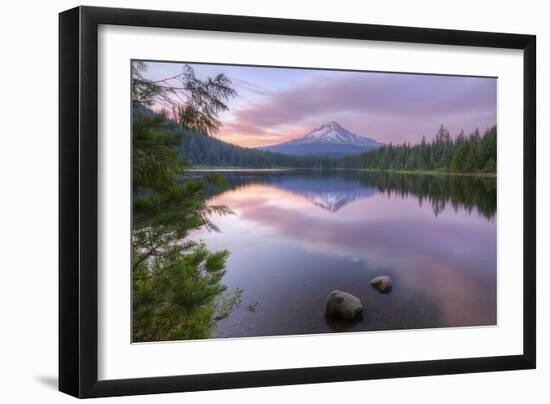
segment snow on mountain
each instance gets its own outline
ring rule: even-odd
[[[333,120],[299,138],[279,144],[260,148],[264,150],[286,154],[297,155],[338,155],[359,153],[383,146],[383,144],[373,139],[357,135],[349,131]]]
[[[350,145],[370,147],[375,147],[381,144],[372,139],[357,135],[347,130],[335,121],[331,121],[315,129],[304,136],[286,143],[289,144],[294,144],[298,145],[311,144],[333,144]]]

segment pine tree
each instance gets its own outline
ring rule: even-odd
[[[191,129],[207,134],[216,130],[219,124],[217,114],[227,108],[224,101],[235,94],[228,79],[222,75],[203,81],[197,79],[189,66],[185,67],[180,75],[170,79],[153,82],[144,78],[146,63],[134,62],[132,70],[133,127],[132,135],[133,195],[132,271],[133,317],[133,341],[144,341],[207,338],[218,319],[228,315],[240,302],[242,291],[228,292],[222,282],[228,251],[210,252],[205,245],[187,239],[189,232],[201,228],[217,229],[209,218],[212,213],[227,214],[231,213],[226,207],[207,205],[206,186],[220,187],[224,185],[221,177],[213,175],[202,181],[179,181],[185,176],[187,166],[182,161],[179,148],[186,132]],[[165,107],[162,112],[152,112],[148,107],[159,104]]]

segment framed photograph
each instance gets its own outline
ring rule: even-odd
[[[156,11],[80,7],[60,13],[60,257],[59,390],[79,398],[524,369],[536,368],[535,154],[536,36],[528,35]]]

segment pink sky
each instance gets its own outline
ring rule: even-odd
[[[416,74],[385,73],[263,67],[196,64],[189,63],[198,77],[203,79],[222,72],[230,78],[239,95],[228,102],[229,110],[219,116],[223,125],[215,136],[225,141],[247,147],[256,147],[280,143],[303,135],[328,121],[337,121],[345,128],[357,134],[375,139],[384,143],[419,142],[424,134],[430,140],[442,123],[455,135],[462,130],[468,133],[478,128],[482,130],[497,124],[497,78],[489,78]],[[148,62],[147,77],[156,80],[173,76],[181,71],[182,63]]]

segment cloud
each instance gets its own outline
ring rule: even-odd
[[[487,78],[379,73],[324,72],[313,76],[292,88],[274,92],[264,92],[262,98],[233,111],[233,119],[225,125],[224,132],[260,137],[264,135],[281,135],[292,128],[315,127],[327,120],[339,120],[345,127],[362,135],[376,137],[383,141],[401,141],[421,138],[423,133],[431,136],[442,122],[456,132],[461,129],[470,130],[476,127],[483,129],[496,123],[496,79]]]

